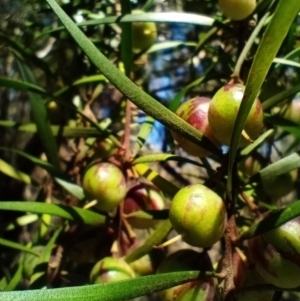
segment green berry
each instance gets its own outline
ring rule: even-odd
[[[114,165],[110,163],[98,163],[88,168],[84,175],[83,180],[83,187],[85,195],[88,200],[92,200],[96,199],[98,202],[96,208],[103,211],[110,211],[117,207],[124,199],[126,195],[127,188],[126,181],[122,172],[119,168]]]
[[[119,258],[106,257],[96,263],[92,270],[90,274],[90,282],[94,284],[108,283],[122,280],[126,280],[134,278],[135,274],[130,266],[123,260]]]
[[[246,18],[252,14],[256,7],[256,0],[218,0],[221,11],[223,12],[225,16],[232,20],[242,20]]]
[[[245,87],[240,84],[227,84],[218,90],[211,101],[208,113],[208,121],[215,136],[223,145],[230,145],[233,129],[240,105],[244,95]],[[261,103],[257,98],[253,104],[244,126],[244,129],[247,135],[253,140],[259,135],[263,127],[263,111]],[[241,135],[239,146],[245,146],[251,142]]]
[[[174,197],[170,209],[169,218],[173,227],[182,237],[185,242],[193,246],[202,247],[210,247],[215,243],[223,236],[226,226],[227,216],[225,204],[221,198],[213,191],[201,184],[197,184],[193,185],[190,185],[180,190]]]

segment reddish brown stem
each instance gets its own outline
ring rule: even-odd
[[[235,240],[236,234],[236,227],[234,215],[233,215],[229,218],[228,222],[225,235],[225,245],[224,266],[224,270],[226,274],[224,285],[224,300],[230,300],[233,291],[234,291],[235,287],[234,283],[233,266],[233,250],[232,241]]]
[[[132,114],[132,104],[130,100],[127,100],[126,106],[125,121],[124,137],[123,141],[124,155],[124,162],[128,162],[130,160],[131,156],[130,143],[130,139],[131,129],[130,129]]]

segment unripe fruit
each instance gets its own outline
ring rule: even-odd
[[[232,20],[242,20],[246,18],[250,15],[252,14],[256,7],[256,0],[219,0],[219,5],[221,10],[224,14],[227,17]]]
[[[240,84],[227,84],[218,90],[212,99],[210,105],[208,115],[209,123],[216,138],[222,143],[226,145],[230,145],[231,138],[236,118],[244,93],[245,87]],[[257,98],[253,104],[244,126],[244,130],[251,139],[255,139],[260,133],[263,127],[263,111],[261,103]],[[241,136],[239,146],[244,146],[250,143],[247,139]]]
[[[156,24],[153,22],[133,22],[132,25],[132,44],[133,52],[136,53],[146,50],[152,46],[156,40],[157,38],[157,31]],[[135,10],[131,12],[133,13],[131,14],[140,14],[144,13],[143,11],[139,10]]]
[[[174,197],[170,208],[169,217],[171,223],[173,227],[178,233],[182,235],[182,239],[187,243],[193,246],[202,247],[210,247],[220,239],[223,235],[226,227],[227,217],[226,208],[222,199],[213,191],[201,184],[196,184],[194,185],[190,185],[180,190]]]
[[[294,288],[300,286],[300,243],[299,239],[300,227],[300,216],[294,219],[289,221],[281,226],[270,231],[262,235],[253,238],[248,241],[250,255],[253,262],[258,273],[264,278],[266,282],[281,288]]]
[[[160,292],[160,296],[162,301],[210,301],[218,300],[217,280],[212,277],[203,277],[198,280],[179,285]],[[197,270],[205,272],[206,271],[212,271],[212,266],[209,258],[206,253],[199,253],[193,250],[189,249],[185,249],[176,252],[170,255],[162,262],[158,268],[157,273],[162,273]]]
[[[127,280],[135,277],[134,273],[130,266],[123,260],[119,258],[106,257],[96,263],[92,270],[90,274],[90,282],[94,284],[108,283],[123,280]]]
[[[300,125],[300,97],[294,99],[282,108],[282,114],[284,118],[293,122],[299,125]]]
[[[146,229],[152,227],[157,224],[158,220],[148,219],[141,217],[129,215],[137,211],[152,210],[161,210],[165,208],[164,200],[162,196],[157,189],[149,185],[141,184],[130,189],[127,194],[124,203],[124,213],[129,216],[126,217],[131,226],[138,229]]]
[[[96,199],[98,202],[96,208],[103,211],[110,211],[117,207],[124,199],[126,194],[127,189],[126,185],[126,181],[120,169],[114,165],[110,163],[98,163],[88,168],[84,175],[83,180],[83,188],[87,199],[92,200]]]
[[[211,100],[206,97],[196,97],[185,102],[176,110],[176,114],[188,123],[194,127],[205,136],[209,139],[217,146],[219,146],[219,143],[212,132],[211,128],[208,122],[208,113],[209,105]],[[178,145],[191,155],[201,157],[207,156],[211,154],[210,152],[190,141],[186,138],[182,136],[175,132],[171,132],[174,139],[177,141]]]

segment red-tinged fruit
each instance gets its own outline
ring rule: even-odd
[[[232,20],[236,20],[236,21],[245,19],[253,13],[256,7],[256,0],[219,0],[219,5],[221,10],[224,14],[227,17]]]
[[[85,195],[88,200],[98,200],[96,208],[103,211],[110,211],[117,207],[125,198],[127,189],[125,177],[120,169],[114,165],[110,163],[98,163],[88,168],[84,175],[83,180],[83,188]]]
[[[299,239],[300,227],[300,217],[291,220],[281,226],[270,231],[262,235],[253,238],[248,241],[250,256],[258,273],[263,277],[266,282],[281,288],[295,288],[300,286],[300,243]]]
[[[106,257],[101,260],[97,262],[91,271],[90,276],[90,283],[97,284],[114,282],[118,281],[131,279],[135,277],[135,274],[132,269],[123,259],[110,257]]]
[[[227,84],[218,90],[211,101],[208,113],[208,121],[215,136],[223,145],[230,145],[233,129],[240,105],[244,95],[245,87],[241,84]],[[260,134],[263,128],[263,111],[261,103],[257,98],[253,104],[244,126],[244,130],[250,139],[247,139],[243,136],[241,136],[239,144],[240,147],[248,144]]]
[[[162,301],[214,301],[218,300],[219,296],[216,278],[207,276],[201,278],[198,280],[179,285],[160,292],[159,294]],[[184,271],[191,271],[191,270],[204,272],[213,270],[212,265],[207,253],[199,253],[190,249],[184,249],[171,254],[161,263],[157,270],[157,273],[166,273]]]
[[[226,207],[223,201],[216,193],[205,186],[200,184],[194,184],[181,189],[174,197],[170,207],[169,216],[170,221],[173,227],[178,233],[182,235],[182,239],[187,243],[193,246],[205,248],[211,246],[219,240],[223,235],[226,227],[227,219]]]
[[[140,184],[130,189],[127,194],[124,203],[124,212],[126,216],[127,221],[129,222],[132,227],[139,229],[146,229],[154,226],[160,221],[136,215],[134,213],[139,211],[152,210],[161,210],[165,208],[165,204],[163,196],[160,193],[155,187],[148,185],[144,184]]]
[[[208,122],[208,111],[210,103],[210,98],[204,97],[196,97],[185,102],[176,110],[176,114],[188,123],[194,127],[218,147],[220,144],[214,135]],[[210,155],[211,153],[205,149],[188,140],[188,139],[175,132],[171,132],[173,137],[181,148],[191,155],[194,156],[202,157]]]

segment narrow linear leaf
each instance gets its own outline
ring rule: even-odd
[[[266,110],[274,106],[284,100],[288,99],[288,98],[293,96],[300,91],[300,84],[297,85],[282,92],[277,94],[263,102],[263,109]]]
[[[100,225],[105,224],[108,220],[107,216],[103,215],[87,210],[76,207],[67,206],[63,205],[58,205],[45,203],[33,202],[11,201],[0,201],[0,210],[11,211],[15,211],[28,212],[40,214],[47,214],[60,217],[69,220],[86,224],[93,225]]]
[[[251,238],[265,233],[282,225],[290,220],[291,220],[299,216],[300,216],[300,201],[298,200],[289,205],[282,209],[275,210],[270,212],[268,216],[263,219],[256,222],[245,232],[240,236],[240,240],[250,239]]]
[[[34,270],[34,272],[30,279],[31,288],[39,288],[45,286],[47,278],[47,271],[48,265],[50,261],[50,257],[55,243],[59,235],[63,229],[63,227],[59,227],[53,234],[47,244],[43,252],[40,256],[37,265]]]
[[[36,252],[33,251],[29,248],[23,245],[6,239],[2,238],[0,238],[0,245],[4,246],[20,251],[30,253],[34,255],[39,256]]]
[[[154,184],[160,189],[162,190],[162,192],[171,197],[172,197],[178,192],[179,188],[172,183],[161,177],[157,172],[152,170],[145,164],[137,164],[133,167],[139,175],[144,177],[146,178]]]
[[[145,155],[140,157],[136,159],[132,162],[132,165],[135,165],[145,163],[150,163],[162,161],[164,162],[167,161],[176,161],[181,162],[188,163],[192,164],[196,166],[205,167],[204,165],[196,161],[190,159],[175,155],[162,153],[160,154],[155,154]]]
[[[148,55],[150,53],[158,52],[164,50],[176,48],[181,46],[190,47],[196,47],[197,44],[194,42],[173,41],[167,41],[165,42],[157,43],[151,46],[147,51]]]
[[[63,137],[97,137],[103,134],[97,129],[93,127],[74,127],[66,126],[62,127],[58,126],[53,126],[52,124],[51,128],[52,134],[55,136],[59,135]],[[37,129],[36,124],[32,123],[24,124],[19,124],[13,121],[0,120],[0,126],[5,127],[13,128],[19,131],[23,132],[32,133],[36,133]]]
[[[79,186],[73,182],[61,172],[55,168],[48,162],[35,157],[28,154],[22,151],[15,149],[8,148],[4,147],[0,147],[0,150],[11,152],[15,153],[25,158],[44,169],[53,177],[55,181],[59,184],[67,191],[72,195],[76,197],[79,200],[83,200],[85,196],[82,187]]]
[[[30,176],[17,169],[13,166],[4,161],[5,160],[0,159],[0,171],[8,176],[13,178],[26,184],[29,185],[31,184],[38,185]]]
[[[289,172],[295,169],[300,168],[300,158],[299,154],[295,153],[292,154],[279,160],[264,168],[259,171],[259,174],[262,180],[263,181],[267,181],[274,178],[278,176]]]
[[[136,156],[145,143],[152,130],[154,122],[154,120],[152,117],[148,116],[147,115],[141,126],[137,136],[134,144],[132,147],[132,157],[136,157]]]
[[[136,85],[127,77],[118,70],[93,44],[67,15],[54,0],[47,0],[48,3],[72,36],[89,58],[108,80],[118,88],[122,93],[142,110],[162,123],[169,128],[188,138],[192,141],[202,146],[217,155],[221,154],[219,149],[208,139],[204,137],[200,132],[170,111],[146,93]],[[181,20],[173,17],[173,20]],[[196,15],[199,20],[200,16]]]
[[[259,92],[263,82],[276,55],[282,43],[288,32],[291,25],[300,9],[300,0],[294,0],[288,1],[284,0],[279,0],[273,16],[263,36],[261,43],[260,43],[248,76],[244,96],[240,106],[233,131],[230,147],[228,174],[227,191],[231,196],[232,184],[231,172],[238,146],[239,141],[244,125],[253,103],[255,100]]]
[[[9,231],[14,229],[18,226],[25,226],[38,220],[39,216],[35,214],[26,214],[26,215],[16,218],[13,222],[9,224],[5,227],[5,231]]]
[[[21,280],[23,275],[22,274],[23,268],[22,264],[19,264],[17,269],[15,273],[11,279],[5,287],[4,290],[7,291],[11,291],[15,289],[17,287]]]
[[[46,94],[47,92],[42,88],[34,84],[29,82],[12,79],[4,77],[0,77],[0,86],[5,87],[17,89],[17,90],[30,91],[41,94]]]
[[[97,75],[86,76],[80,79],[75,81],[73,84],[73,86],[82,85],[82,84],[86,84],[90,83],[95,82],[107,81],[106,77],[102,75],[97,74]]]
[[[300,66],[300,64],[294,61],[289,60],[287,59],[279,58],[275,58],[273,61],[273,63],[278,63],[278,64],[290,66],[299,68]]]
[[[213,272],[202,273],[198,271],[187,271],[185,272],[180,272],[168,273],[146,276],[133,279],[114,282],[107,284],[88,285],[77,287],[73,287],[53,289],[29,290],[20,292],[16,291],[12,292],[1,292],[1,301],[39,301],[43,300],[52,301],[114,301],[122,301],[130,299],[166,289],[170,287],[198,279],[199,277],[207,275],[214,276]]]
[[[216,21],[211,17],[203,15],[188,13],[170,12],[156,13],[152,12],[150,13],[146,13],[137,15],[135,14],[130,14],[126,15],[121,18],[118,16],[114,16],[93,20],[87,21],[77,24],[78,27],[91,26],[95,26],[105,24],[122,23],[145,22],[151,22],[174,23],[174,19],[176,22],[181,23],[191,24],[205,26],[210,26]],[[59,27],[59,28],[42,33],[37,39],[45,35],[51,34],[55,32],[60,31],[66,29],[63,27]]]
[[[159,245],[165,239],[172,229],[172,226],[169,220],[169,219],[162,221],[154,231],[145,241],[142,245],[130,253],[125,256],[124,260],[128,263],[134,262],[135,261],[147,254],[154,248],[152,247]]]
[[[270,129],[264,133],[260,136],[252,143],[250,145],[246,147],[242,150],[240,155],[243,156],[247,156],[258,147],[270,136],[274,133],[274,129]]]
[[[46,108],[43,102],[41,97],[36,93],[28,92],[29,100],[34,121],[36,123],[37,129],[38,134],[45,151],[48,160],[59,170],[60,168],[60,161],[58,155],[58,148],[54,137],[51,130],[50,123],[48,117]],[[18,65],[21,73],[24,80],[35,84],[35,78],[32,71],[22,62],[18,61]]]
[[[211,71],[214,69],[215,65],[213,64],[211,64],[207,69],[204,74],[203,76],[198,79],[197,79],[182,89],[170,102],[168,108],[173,112],[175,112],[178,107],[179,107],[180,103],[189,90],[190,90],[195,87],[198,86],[205,81],[208,77]]]

